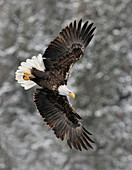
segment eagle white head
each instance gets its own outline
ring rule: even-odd
[[[75,98],[75,94],[68,89],[67,85],[62,85],[58,87],[58,91],[60,95],[69,96],[73,97],[74,98]]]

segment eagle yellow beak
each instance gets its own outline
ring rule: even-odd
[[[70,97],[75,98],[75,94],[71,92],[69,92],[69,96],[72,96]]]

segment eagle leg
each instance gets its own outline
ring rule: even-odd
[[[34,76],[29,72],[24,72],[23,79],[26,80],[30,80],[34,78]]]

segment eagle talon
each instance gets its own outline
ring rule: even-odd
[[[24,72],[25,75],[31,75],[31,73],[29,72]]]
[[[34,78],[34,76],[29,72],[24,72],[23,79],[26,80],[30,80]]]
[[[25,80],[30,80],[30,78],[28,76],[24,75],[23,78]]]

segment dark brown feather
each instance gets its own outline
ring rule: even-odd
[[[77,32],[76,33],[78,40],[79,40],[80,31],[81,29],[82,19],[81,19],[78,24]]]
[[[87,28],[88,21],[86,21],[81,30],[80,37],[81,38],[83,38],[84,33],[85,35],[86,26]]]
[[[36,93],[34,95],[34,101],[36,104],[37,108],[44,119],[44,120],[49,127],[51,127],[55,134],[57,138],[60,138],[61,140],[65,140],[63,139],[66,138],[68,146],[72,149],[72,146],[78,150],[82,150],[81,146],[82,147],[87,150],[88,149],[87,146],[91,148],[93,148],[92,147],[89,142],[93,142],[88,135],[90,134],[81,124],[78,119],[79,118],[80,119],[79,115],[73,110],[68,101],[67,97],[59,95],[56,91],[53,91],[46,88],[47,89],[37,89]]]
[[[56,37],[50,44],[46,50],[43,56],[45,58],[44,63],[47,71],[51,69],[53,70],[53,69],[55,70],[59,68],[59,69],[64,71],[64,73],[65,73],[63,77],[65,80],[66,82],[66,73],[70,71],[71,70],[67,70],[67,67],[70,67],[71,63],[73,65],[76,61],[80,59],[83,55],[84,47],[85,49],[93,37],[93,33],[95,29],[96,28],[91,29],[93,24],[88,25],[88,21],[87,20],[81,29],[82,22],[82,18],[78,23],[77,29],[76,26],[76,19],[72,25],[72,23],[64,29],[60,32],[60,37]],[[65,59],[67,59],[67,63],[66,61]],[[77,56],[82,56],[80,57]]]
[[[88,34],[90,30],[93,25],[93,23],[91,23],[87,28],[84,34],[84,38],[87,37]]]
[[[73,33],[74,37],[73,35],[74,39],[75,44],[77,42],[76,29],[76,19],[74,22]]]

